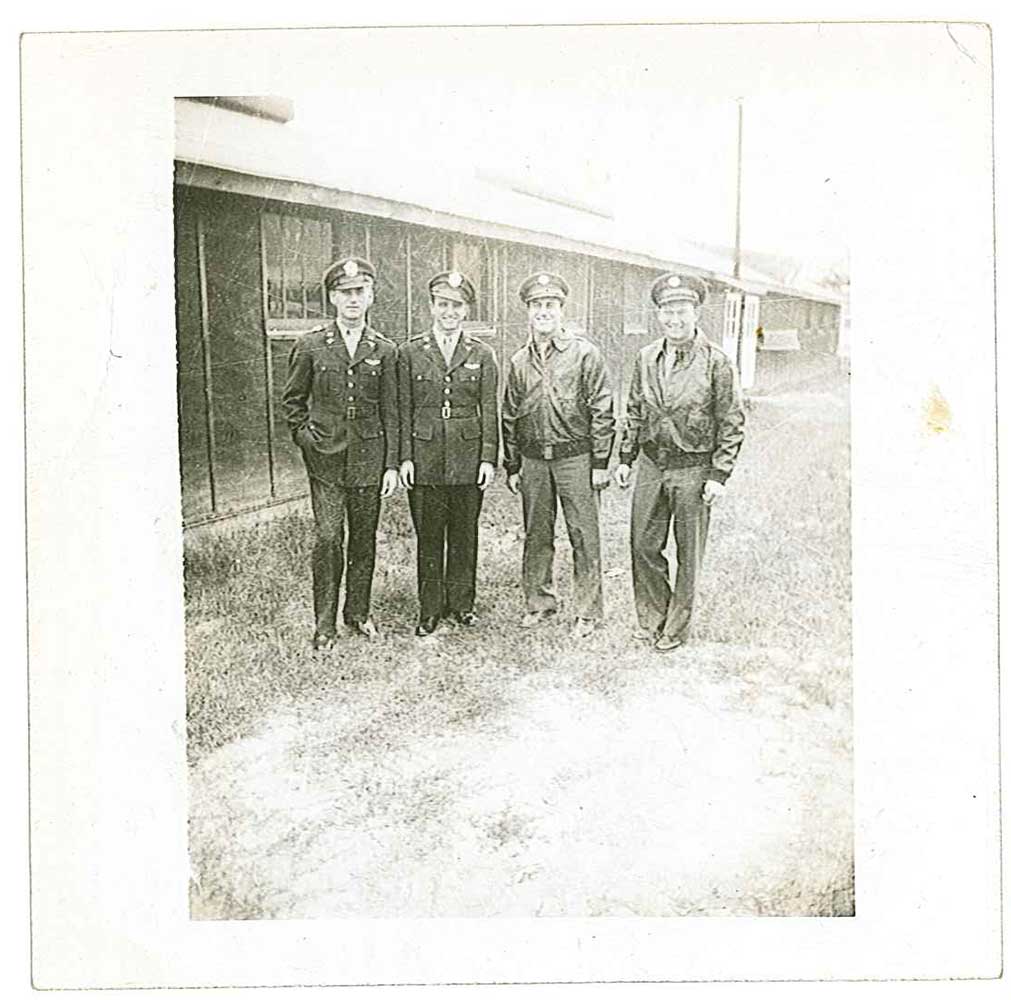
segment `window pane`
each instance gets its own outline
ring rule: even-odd
[[[266,265],[268,314],[269,318],[280,318],[284,315],[282,291],[281,246],[281,217],[273,213],[263,213],[263,224],[264,253]]]
[[[347,256],[366,257],[366,226],[364,220],[357,216],[345,215],[336,223],[333,253],[333,258],[337,259]]]
[[[493,322],[492,249],[491,244],[486,240],[461,236],[454,236],[451,241],[450,266],[466,275],[474,285],[477,300],[471,310],[470,319],[489,324]]]

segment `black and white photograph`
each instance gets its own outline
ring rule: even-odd
[[[788,142],[789,111],[740,102],[671,102],[666,89],[640,82],[590,116],[582,78],[568,95],[533,75],[523,98],[457,59],[453,80],[432,82],[405,124],[398,88],[291,97],[178,98],[174,197],[180,444],[185,570],[193,917],[853,915],[848,329],[843,194],[831,186],[831,121],[819,122],[790,198],[809,198],[798,226],[761,222],[744,227],[744,192],[763,198],[761,173],[750,181],[745,148]],[[558,162],[594,154],[590,176],[563,177]],[[346,36],[335,40],[346,68],[362,58]],[[625,150],[645,123],[643,163]]]
[[[77,430],[35,477],[69,466],[66,499],[33,500],[38,530],[74,495],[82,518],[72,564],[92,563],[78,598],[102,609],[35,636],[33,858],[52,842],[65,780],[53,769],[58,699],[85,690],[86,672],[59,688],[38,666],[73,642],[96,671],[87,696],[97,837],[122,809],[130,819],[104,842],[135,845],[122,856],[152,876],[138,941],[169,923],[174,944],[122,981],[115,949],[62,956],[60,927],[47,919],[58,868],[39,864],[33,887],[51,986],[318,984],[874,977],[931,974],[930,962],[878,953],[878,919],[902,922],[884,898],[950,900],[950,918],[980,902],[940,975],[985,975],[999,939],[990,38],[985,25],[944,23],[542,24],[98,34],[28,37],[24,50],[27,428],[30,457],[59,417],[31,405],[47,356],[31,346],[50,308],[36,276],[61,218],[78,227],[62,251],[92,278],[81,306],[95,315],[95,348],[68,376],[110,435]],[[919,888],[871,826],[907,823],[941,842],[987,831],[958,875],[943,864]],[[95,161],[76,166],[81,193],[64,204],[52,194],[46,149],[87,134]],[[139,96],[110,177],[100,120],[133,65]],[[45,126],[47,67],[81,60],[76,118],[53,98]],[[958,737],[926,730],[954,680],[943,672],[964,654]],[[902,803],[955,787],[945,821],[903,817]],[[965,267],[957,276],[944,238],[919,234],[920,212],[960,243]],[[898,181],[901,148],[924,167],[915,198]],[[970,294],[979,311],[955,342],[959,305]],[[430,945],[452,927],[461,947],[441,959]],[[899,231],[913,262],[895,261],[883,234]],[[91,256],[82,238],[100,217],[105,250]],[[730,926],[722,958],[700,943]],[[54,560],[55,545],[39,542],[38,560]]]

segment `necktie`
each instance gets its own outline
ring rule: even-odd
[[[450,336],[447,335],[440,338],[440,347],[447,366],[450,364],[453,352],[453,345]]]
[[[345,345],[350,358],[353,360],[361,336],[360,332],[354,332],[348,331],[344,333]]]

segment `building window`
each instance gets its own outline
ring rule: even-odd
[[[469,321],[472,325],[483,328],[493,326],[495,321],[494,259],[493,246],[488,240],[457,235],[452,238],[450,246],[450,263],[452,267],[466,274],[475,287],[476,300],[470,312]]]
[[[333,234],[330,222],[305,216],[264,212],[263,217],[263,251],[266,276],[267,320],[318,319],[329,314],[321,282],[322,275],[333,259]]]

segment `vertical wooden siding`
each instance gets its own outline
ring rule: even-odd
[[[473,279],[480,295],[473,318],[495,331],[488,336],[502,370],[527,337],[526,311],[518,296],[519,284],[536,269],[562,273],[573,290],[565,313],[599,345],[612,374],[619,414],[623,416],[634,353],[659,334],[648,291],[659,271],[579,254],[475,237],[382,219],[179,186],[175,196],[179,435],[184,522],[193,523],[306,493],[302,461],[290,440],[280,401],[293,336],[268,334],[271,324],[313,325],[333,315],[318,285],[323,264],[343,255],[369,256],[378,268],[376,300],[369,318],[374,326],[398,343],[430,326],[427,282],[433,274],[450,266],[463,270]],[[716,285],[700,320],[704,331],[716,344],[722,339],[723,289]],[[785,316],[816,320],[824,330],[838,314],[788,301],[777,306]],[[201,304],[206,308],[206,351],[202,341]],[[198,229],[203,231],[203,260],[198,253]]]

